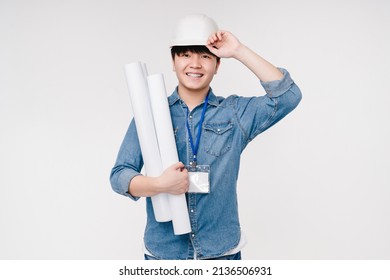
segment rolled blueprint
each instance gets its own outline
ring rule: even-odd
[[[147,76],[151,104],[155,126],[162,164],[164,170],[168,167],[178,162],[179,160],[174,136],[172,122],[167,97],[163,75],[161,74],[156,74]],[[171,209],[173,227],[175,235],[183,234],[191,232],[191,228],[185,195],[173,195],[169,194],[168,198]]]
[[[146,73],[146,66],[140,62],[125,64],[125,71],[135,122],[141,150],[146,172],[148,176],[156,177],[160,175],[163,171],[161,159],[159,156],[159,151],[157,139],[155,131],[147,84],[145,77]],[[168,198],[168,194],[159,194],[151,197],[156,221],[161,222],[166,222],[172,219]]]

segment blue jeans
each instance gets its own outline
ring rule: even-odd
[[[239,252],[237,253],[232,255],[228,255],[215,258],[207,259],[205,260],[241,260],[241,252]],[[149,255],[145,254],[144,257],[145,260],[158,260],[158,259]]]

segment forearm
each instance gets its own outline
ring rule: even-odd
[[[150,177],[141,175],[137,176],[136,176],[130,181],[128,190],[129,194],[130,194],[135,197],[150,197],[158,194],[162,192],[159,189],[158,177]]]
[[[208,49],[214,54],[219,57],[229,58],[231,57],[237,59],[250,69],[262,82],[268,82],[282,79],[283,75],[277,68],[243,44],[232,34],[229,32],[220,30],[210,35],[208,39],[207,44]]]
[[[132,196],[141,197],[141,196],[148,197],[156,195],[162,193],[167,193],[176,195],[184,193],[188,191],[189,182],[188,177],[188,171],[184,168],[184,164],[180,162],[177,163],[172,165],[165,170],[160,176],[156,177],[150,177],[141,175],[133,177],[129,184],[128,191]]]
[[[283,79],[283,74],[276,67],[256,53],[246,46],[241,43],[234,53],[233,57],[245,65],[249,69],[263,82],[268,82]]]

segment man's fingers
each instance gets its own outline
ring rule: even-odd
[[[177,170],[181,169],[180,170],[184,168],[185,167],[183,163],[181,162],[179,162],[172,165],[173,170],[174,169]]]
[[[219,31],[218,31],[216,35],[218,39],[218,40],[222,40],[222,38],[225,32],[221,30]]]

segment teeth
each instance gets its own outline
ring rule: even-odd
[[[202,74],[190,73],[186,73],[186,75],[192,77],[199,78],[203,76]]]

